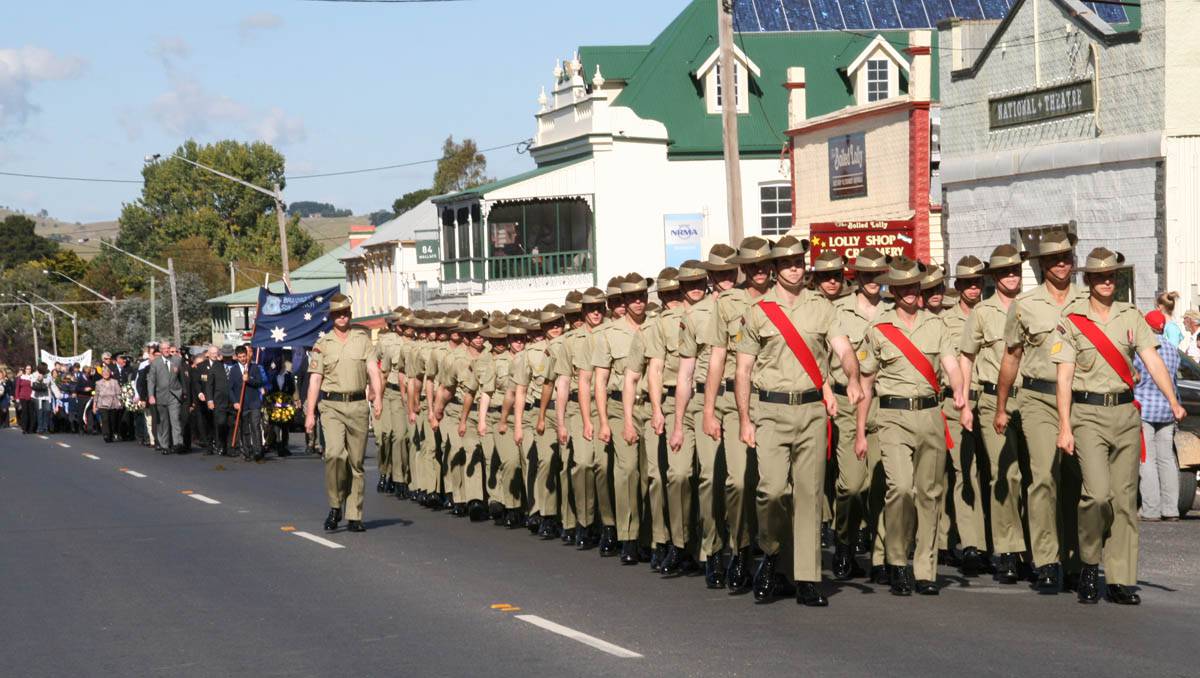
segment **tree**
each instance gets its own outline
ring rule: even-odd
[[[10,269],[26,262],[37,260],[51,256],[59,249],[57,243],[36,234],[34,221],[22,215],[8,215],[0,224],[0,243],[4,244],[0,252],[0,270]]]
[[[369,214],[368,219],[369,223],[374,226],[378,226],[394,218],[396,215],[387,210],[379,210]]]
[[[288,207],[288,215],[297,215],[303,218],[316,216],[329,218],[348,217],[353,215],[350,209],[338,209],[334,205],[327,203],[308,201],[291,202]]]
[[[486,157],[478,151],[477,145],[473,139],[464,139],[461,144],[455,142],[452,134],[444,141],[442,157],[438,163],[434,178],[433,193],[438,195],[465,190],[493,181],[486,175],[487,163]]]
[[[278,231],[274,201],[268,196],[169,156],[166,160],[149,164],[143,170],[144,185],[141,198],[123,207],[117,244],[123,248],[152,260],[163,261],[174,254],[175,243],[193,236],[204,238],[215,257],[223,261],[234,259],[277,270],[280,265]],[[227,140],[203,146],[189,140],[174,153],[259,186],[284,185],[284,157],[269,145],[259,142],[248,144]],[[321,254],[320,246],[298,227],[299,217],[293,215],[288,222],[289,257],[293,267],[302,264]]]
[[[429,189],[422,189],[408,192],[393,202],[393,212],[397,217],[417,206],[436,193],[431,188]]]

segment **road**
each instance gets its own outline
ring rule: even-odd
[[[104,444],[97,437],[37,437],[6,430],[0,432],[0,623],[5,632],[0,661],[9,676],[186,676],[579,675],[864,675],[1181,675],[1197,669],[1196,635],[1200,616],[1200,520],[1142,525],[1141,607],[1080,606],[1071,595],[1043,596],[942,570],[943,595],[902,599],[869,585],[829,586],[830,608],[804,609],[789,600],[756,606],[750,597],[705,590],[702,577],[662,579],[643,566],[632,567],[528,535],[429,511],[371,491],[366,502],[367,533],[323,533],[324,503],[320,460],[304,456],[255,464],[197,455],[163,457],[131,443]]]

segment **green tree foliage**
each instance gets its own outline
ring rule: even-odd
[[[435,194],[432,188],[428,189],[421,189],[407,193],[393,202],[393,213],[397,216],[402,215],[423,202],[427,199]]]
[[[59,250],[58,244],[35,233],[36,222],[22,215],[8,215],[0,224],[0,242],[3,246],[0,250],[0,270],[7,270],[27,262],[49,257]]]
[[[350,209],[338,209],[333,204],[310,201],[300,201],[288,204],[288,214],[299,216],[303,218],[316,216],[320,217],[331,218],[348,217],[353,215]]]
[[[471,139],[464,139],[462,143],[456,143],[452,135],[444,141],[442,157],[438,163],[434,178],[433,193],[437,195],[469,189],[493,181],[486,175],[487,165],[486,157],[478,151],[477,143]]]
[[[191,237],[204,238],[215,257],[223,261],[234,259],[276,269],[280,266],[278,232],[274,201],[268,196],[174,158],[168,158],[147,165],[143,170],[144,186],[140,199],[124,206],[120,220],[121,228],[117,243],[123,248],[157,262],[173,255],[176,243]],[[228,140],[202,146],[190,140],[174,153],[264,188],[284,183],[284,158],[272,146],[260,142],[246,144]],[[298,227],[299,216],[292,216],[287,226],[290,264],[295,267],[321,254],[319,245]]]
[[[387,210],[379,210],[369,214],[368,219],[369,223],[374,226],[378,226],[394,218],[396,215]]]

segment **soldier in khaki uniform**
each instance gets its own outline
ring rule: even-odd
[[[435,375],[428,371],[432,365],[431,354],[437,344],[436,320],[427,311],[420,311],[416,318],[421,338],[410,353],[408,371],[411,376],[409,387],[410,424],[413,428],[414,470],[414,499],[423,506],[432,507],[438,490],[436,451],[436,437],[440,434],[430,426],[433,401],[427,397],[427,391],[431,389]]]
[[[815,257],[807,281],[808,288],[820,294],[832,303],[847,295],[844,276],[845,261],[839,253],[833,250],[825,250]],[[822,507],[822,548],[828,547],[836,543],[836,536],[832,528],[833,514],[832,500],[835,494],[835,484],[837,472],[836,456],[826,466],[824,499]]]
[[[865,345],[867,355],[861,364],[866,394],[877,394],[880,443],[887,486],[885,498],[886,551],[892,594],[911,596],[915,573],[917,593],[936,596],[936,551],[938,504],[943,500],[948,428],[941,409],[942,396],[940,383],[950,383],[962,427],[970,431],[973,423],[955,353],[945,322],[939,317],[919,308],[921,283],[926,267],[903,256],[892,259],[883,282],[888,285],[896,306],[880,313],[868,330]],[[868,446],[865,430],[868,408],[858,408],[856,455],[865,458]],[[901,347],[915,347],[915,364]],[[907,565],[916,537],[912,571]],[[917,366],[933,371],[931,381]],[[944,378],[936,377],[939,365]]]
[[[485,352],[485,339],[479,334],[486,326],[484,317],[480,315],[467,315],[459,319],[455,329],[462,339],[462,346],[448,355],[446,373],[440,376],[442,391],[439,401],[444,411],[446,422],[442,427],[448,439],[449,475],[448,483],[453,499],[452,515],[459,517],[469,516],[472,521],[486,520],[485,489],[486,482],[478,415],[474,403],[495,391],[495,366],[490,354]]]
[[[831,356],[832,389],[837,403],[837,413],[833,421],[833,445],[836,457],[836,478],[833,495],[833,508],[835,539],[832,575],[841,582],[864,574],[853,553],[870,554],[882,512],[884,487],[880,465],[881,460],[875,415],[869,416],[867,428],[868,451],[863,459],[855,455],[855,432],[857,428],[857,409],[848,399],[848,382],[837,354]],[[850,268],[855,274],[856,291],[833,302],[838,315],[837,321],[859,360],[866,357],[864,345],[867,329],[882,309],[881,287],[876,279],[887,271],[886,257],[873,246],[860,250]],[[871,573],[877,582],[887,583],[881,538],[873,556]],[[873,402],[866,406],[876,408]]]
[[[606,298],[604,292],[596,288],[590,288],[581,293],[577,304],[582,323],[566,334],[555,358],[555,366],[557,377],[556,414],[559,418],[559,434],[560,446],[566,446],[565,438],[569,435],[570,453],[564,464],[573,502],[571,515],[564,514],[564,530],[574,524],[574,534],[563,534],[564,543],[570,538],[580,550],[594,547],[598,541],[598,530],[593,528],[598,501],[606,501],[611,498],[607,493],[607,482],[603,483],[606,495],[598,497],[598,485],[593,464],[595,455],[595,413],[593,407],[591,355],[594,335],[604,321]],[[564,417],[569,409],[569,419]]]
[[[409,408],[409,394],[411,379],[408,369],[411,363],[410,357],[416,346],[416,334],[414,324],[415,319],[411,310],[404,309],[398,325],[401,339],[401,349],[399,353],[399,366],[401,389],[397,394],[400,401],[399,416],[401,420],[400,431],[397,437],[399,464],[394,464],[393,469],[394,492],[398,499],[410,499],[413,470],[414,447],[412,443],[414,433],[412,422],[415,418]],[[385,403],[388,394],[385,390]]]
[[[524,451],[515,439],[512,420],[524,418],[527,402],[516,402],[515,365],[524,351],[529,333],[522,323],[520,317],[514,314],[509,316],[507,324],[503,327],[505,351],[496,357],[497,371],[497,392],[502,398],[500,416],[495,428],[495,459],[489,459],[489,493],[495,492],[493,500],[500,504],[500,510],[493,513],[495,524],[511,529],[523,525],[521,512],[524,501],[522,475]]]
[[[972,434],[965,435],[961,426],[951,424],[950,429],[953,444],[949,451],[948,459],[945,500],[939,505],[938,532],[939,561],[948,564],[960,564],[965,573],[975,575],[982,564],[980,553],[986,550],[983,504],[976,454],[976,437]],[[960,293],[956,303],[947,304],[944,274],[937,265],[930,265],[921,287],[925,309],[941,317],[945,324],[957,358],[962,333],[971,309],[981,298],[982,288],[978,282],[984,268],[984,263],[974,256],[965,256],[957,262],[955,285]],[[953,423],[958,413],[951,390],[944,387],[942,395],[942,413]],[[964,386],[970,402],[977,391],[964,372]],[[957,535],[962,555],[960,561],[951,539],[952,533]]]
[[[981,444],[989,465],[990,490],[989,515],[993,546],[997,556],[997,580],[1006,583],[1016,583],[1018,557],[1027,549],[1020,519],[1021,474],[1014,431],[997,432],[989,423],[995,419],[997,403],[997,384],[1001,362],[1005,353],[1004,330],[1009,310],[1021,289],[1021,265],[1027,256],[1011,245],[1001,245],[993,250],[985,271],[994,282],[996,294],[973,307],[964,326],[960,343],[960,369],[972,385]],[[1008,393],[1010,411],[1015,402],[1016,388],[1012,386]],[[963,570],[967,572],[970,554],[964,549]],[[960,269],[956,282],[965,279]]]
[[[1090,252],[1082,269],[1090,297],[1075,300],[1067,306],[1052,338],[1051,361],[1057,365],[1057,405],[1060,431],[1056,443],[1059,449],[1078,458],[1082,477],[1082,492],[1078,510],[1080,557],[1083,563],[1078,590],[1079,602],[1095,603],[1099,596],[1099,563],[1103,560],[1108,601],[1136,606],[1141,598],[1130,589],[1137,584],[1138,534],[1137,500],[1141,449],[1141,419],[1132,388],[1137,372],[1132,363],[1134,355],[1140,356],[1156,386],[1166,397],[1177,422],[1187,415],[1176,398],[1173,380],[1157,351],[1159,341],[1139,311],[1132,305],[1114,300],[1118,270],[1124,266],[1124,255],[1098,247]],[[1097,338],[1086,333],[1089,328],[1101,336]]]
[[[607,448],[612,446],[612,492],[614,525],[604,524],[601,555],[612,555],[603,548],[611,544],[613,553],[619,541],[622,561],[627,564],[637,563],[637,540],[640,529],[640,448],[636,440],[630,444],[622,434],[624,430],[623,396],[632,343],[646,321],[645,312],[650,281],[632,272],[621,281],[621,295],[625,311],[624,315],[611,321],[606,329],[595,337],[591,358],[594,371],[594,390],[599,424],[598,439],[605,447],[596,450],[596,477],[598,486],[608,468],[599,459],[607,459]],[[648,407],[632,413],[639,423],[649,417]],[[606,513],[602,504],[601,515]],[[615,427],[618,435],[612,435]]]
[[[537,314],[536,330],[532,331],[525,349],[514,362],[515,403],[526,403],[525,414],[514,421],[514,441],[524,449],[527,473],[526,489],[529,514],[527,525],[531,531],[545,537],[553,536],[558,516],[558,484],[553,460],[557,454],[557,433],[553,416],[547,418],[547,412],[552,406],[553,366],[548,343],[559,337],[565,328],[562,313],[556,305],[550,304]]]
[[[464,518],[467,514],[467,503],[463,481],[467,459],[465,425],[460,428],[459,423],[463,418],[466,390],[471,384],[471,360],[466,357],[467,346],[471,339],[484,326],[467,313],[457,319],[446,321],[455,323],[448,328],[449,342],[437,368],[437,392],[434,402],[434,418],[441,433],[441,475],[443,487],[443,507],[451,510],[452,515]]]
[[[758,543],[765,554],[754,580],[755,601],[764,602],[787,590],[789,581],[795,581],[797,602],[806,606],[827,606],[827,601],[821,589],[821,556],[820,535],[825,467],[829,446],[829,417],[836,414],[836,403],[828,382],[830,352],[838,353],[848,380],[850,401],[855,406],[861,398],[857,357],[836,321],[837,313],[826,298],[804,287],[805,263],[809,242],[785,235],[770,252],[777,284],[746,312],[736,337],[737,355],[735,384],[740,436],[744,444],[757,450],[759,473],[756,508],[759,522]],[[776,571],[780,554],[786,559],[790,552],[793,577]],[[794,332],[804,346],[794,347],[787,339],[787,332]],[[782,317],[773,320],[772,309]]]
[[[335,294],[330,300],[329,314],[334,328],[316,342],[309,363],[310,380],[305,406],[305,432],[313,432],[318,399],[325,436],[325,487],[330,509],[324,526],[327,531],[335,530],[342,517],[344,504],[348,530],[355,532],[365,531],[362,521],[364,485],[363,464],[369,419],[368,396],[374,405],[373,415],[378,419],[382,411],[381,379],[376,351],[366,330],[350,324],[352,300],[343,294]]]
[[[376,433],[380,477],[376,492],[396,493],[397,477],[402,484],[406,473],[406,458],[402,451],[408,430],[403,393],[404,387],[404,361],[402,355],[405,345],[402,335],[401,323],[406,318],[401,308],[397,308],[389,318],[390,331],[380,333],[377,346],[381,363],[381,370],[385,383],[383,416],[377,422]]]
[[[1043,277],[1043,284],[1018,295],[1009,308],[1004,331],[1006,350],[999,373],[994,429],[1003,435],[1009,423],[1008,398],[1019,371],[1021,376],[1016,409],[1027,449],[1030,477],[1026,479],[1028,536],[1036,573],[1035,587],[1042,593],[1056,593],[1063,585],[1062,563],[1065,557],[1072,576],[1076,567],[1074,509],[1076,501],[1078,466],[1072,463],[1064,464],[1055,444],[1059,431],[1056,397],[1056,370],[1050,359],[1053,334],[1065,307],[1083,293],[1072,282],[1076,237],[1063,231],[1052,231],[1042,237],[1035,255]],[[1015,567],[1006,580],[1016,581]],[[1060,512],[1060,504],[1068,510]]]
[[[746,490],[757,486],[757,472],[754,453],[741,439],[739,433],[740,421],[734,395],[734,377],[736,370],[737,337],[745,313],[771,286],[770,241],[754,235],[742,240],[735,255],[718,257],[714,264],[712,255],[705,265],[706,270],[729,276],[728,266],[738,267],[744,278],[743,283],[718,292],[716,303],[717,318],[706,336],[697,337],[699,342],[712,347],[708,373],[704,386],[703,430],[706,436],[723,443],[725,454],[725,499],[728,546],[734,551],[725,575],[730,594],[742,594],[751,589],[753,562],[750,546],[755,517],[753,495],[747,497]]]

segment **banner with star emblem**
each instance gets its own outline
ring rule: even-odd
[[[286,294],[274,293],[265,288],[260,288],[258,308],[254,334],[250,344],[255,348],[311,347],[322,336],[333,327],[328,315],[330,297],[340,291],[337,286],[311,292]]]

